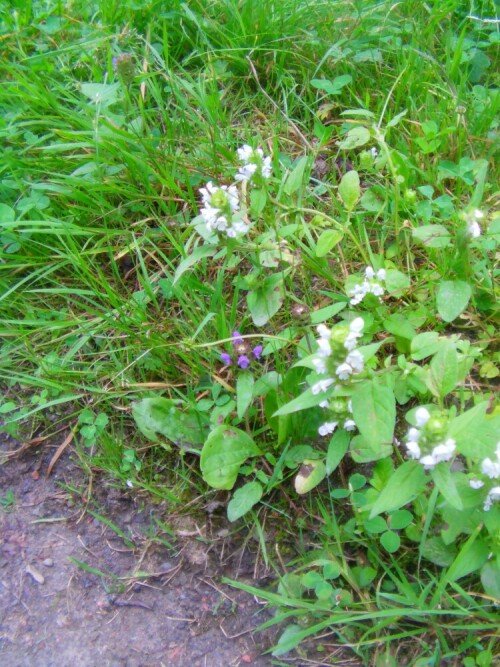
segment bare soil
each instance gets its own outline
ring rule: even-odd
[[[264,653],[276,639],[275,633],[253,633],[257,626],[269,618],[269,613],[254,597],[219,583],[222,575],[259,585],[263,574],[254,572],[255,560],[247,541],[236,545],[224,521],[225,508],[212,510],[199,520],[189,517],[168,515],[165,506],[140,501],[133,490],[116,489],[105,478],[95,479],[91,490],[88,479],[66,451],[58,461],[49,477],[46,472],[55,448],[39,447],[0,462],[0,666],[5,667],[168,667],[172,666],[217,667],[248,665],[263,667],[272,664],[272,658]],[[18,449],[19,443],[0,435],[0,454]],[[157,522],[169,528],[162,532]]]

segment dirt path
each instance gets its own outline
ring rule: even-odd
[[[92,497],[97,516],[84,511],[81,502],[87,483],[80,470],[65,453],[48,479],[45,473],[53,451],[38,449],[0,465],[0,664],[4,667],[154,667],[187,666],[192,667],[271,666],[271,657],[262,655],[273,640],[269,634],[252,635],[252,630],[270,616],[253,597],[218,583],[222,573],[253,583],[251,557],[242,550],[228,561],[221,558],[221,550],[228,547],[227,526],[223,526],[223,509],[218,522],[211,516],[210,534],[194,520],[183,517],[173,521],[162,513],[162,507],[141,507],[134,495],[107,485],[103,480],[95,484]],[[14,449],[20,445],[6,439],[0,442],[0,452]],[[126,536],[125,540],[105,522],[110,521]],[[158,520],[172,529],[161,531]]]

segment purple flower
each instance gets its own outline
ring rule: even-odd
[[[232,334],[233,344],[236,345],[244,343],[244,340],[241,335],[239,331],[235,330]]]
[[[252,352],[255,359],[260,359],[261,355],[262,355],[263,347],[262,345],[257,345],[257,346],[253,348]]]
[[[225,364],[223,365],[230,365],[232,362],[231,356],[227,353],[223,352],[220,356],[221,361]]]
[[[250,365],[250,361],[248,357],[245,355],[241,355],[238,359],[237,363],[240,368],[245,369]]]

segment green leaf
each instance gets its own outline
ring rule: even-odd
[[[496,599],[497,603],[500,603],[500,567],[497,560],[492,560],[486,563],[485,563],[481,570],[481,581],[486,594]]]
[[[406,339],[411,340],[415,337],[416,333],[415,329],[405,316],[399,313],[392,313],[383,323],[387,331],[395,336]]]
[[[253,321],[256,326],[264,326],[280,308],[283,302],[283,295],[282,274],[275,274],[263,280],[262,284],[259,288],[249,291],[247,295],[247,302]]]
[[[431,476],[438,489],[451,506],[459,510],[463,510],[463,503],[456,486],[453,473],[451,473],[448,463],[442,462],[433,468],[431,472]]]
[[[146,437],[154,442],[158,442],[158,433],[172,442],[184,448],[194,447],[197,449],[204,442],[208,428],[206,420],[198,411],[189,408],[181,410],[175,401],[161,397],[147,398],[133,404],[132,414],[139,429]]]
[[[204,258],[212,256],[217,252],[217,248],[215,246],[203,245],[194,249],[192,253],[182,260],[175,271],[174,279],[172,284],[174,285],[187,270]]]
[[[309,159],[305,156],[298,159],[293,170],[289,173],[284,186],[284,191],[286,195],[291,195],[298,191],[302,185],[304,180],[304,173]]]
[[[443,225],[436,224],[432,225],[426,225],[413,229],[412,232],[413,238],[422,243],[424,246],[432,248],[443,248],[448,247],[451,243],[451,236],[448,230]]]
[[[329,475],[335,470],[344,457],[349,447],[350,439],[349,433],[342,429],[338,429],[333,435],[329,444],[326,459],[326,473]]]
[[[428,385],[430,390],[439,397],[443,398],[455,388],[458,380],[458,355],[454,344],[449,339],[442,342],[438,351],[434,356],[430,364],[430,375]]]
[[[328,254],[333,247],[341,241],[343,237],[343,233],[338,230],[325,230],[320,236],[317,242],[316,247],[316,257],[322,257]]]
[[[387,531],[380,536],[380,542],[386,551],[390,553],[395,553],[399,549],[401,541],[398,533],[391,531]]]
[[[439,336],[438,332],[424,332],[426,333],[419,334],[411,341],[411,358],[416,361],[420,361],[435,354],[438,350],[440,345]]]
[[[388,524],[391,529],[396,530],[400,530],[405,528],[412,523],[413,519],[412,513],[407,510],[398,510],[395,512],[390,514],[388,518]]]
[[[466,281],[444,281],[439,284],[437,295],[437,309],[439,314],[445,322],[451,322],[457,318],[466,309],[472,294],[471,286]]]
[[[321,323],[327,320],[332,318],[345,308],[347,304],[344,302],[338,302],[317,310],[311,313],[311,324],[316,325]]]
[[[300,626],[293,624],[286,627],[279,639],[276,646],[272,652],[273,657],[278,657],[284,655],[292,650],[302,641],[303,637],[304,629]]]
[[[323,400],[324,396],[315,394],[313,394],[310,388],[296,398],[291,401],[280,408],[274,413],[273,417],[277,417],[289,414],[316,406]]]
[[[251,403],[253,398],[254,378],[252,373],[248,372],[243,372],[238,377],[236,386],[237,408],[237,413],[239,420],[243,417]]]
[[[311,86],[319,90],[321,90],[331,95],[337,95],[341,92],[342,88],[352,82],[352,77],[349,75],[340,75],[332,81],[323,79],[315,79],[311,80]]]
[[[204,480],[213,488],[227,490],[232,489],[237,478],[241,465],[251,456],[259,455],[259,450],[250,436],[242,430],[226,425],[221,425],[212,431],[205,442],[201,455],[200,464]]]
[[[16,215],[14,209],[3,203],[0,203],[0,224],[6,223],[8,222],[12,222],[16,219]]]
[[[106,107],[116,102],[118,98],[118,94],[120,89],[120,84],[116,83],[114,84],[92,83],[81,83],[80,89],[84,96],[94,103]]]
[[[295,489],[298,494],[305,494],[317,486],[326,476],[326,469],[325,464],[321,461],[308,459],[304,461],[295,479]]]
[[[250,194],[251,210],[252,214],[257,217],[261,214],[265,207],[267,199],[267,194],[265,189],[258,189],[256,188],[251,190]]]
[[[237,489],[228,505],[227,514],[229,521],[235,521],[240,518],[245,514],[256,504],[260,501],[263,493],[263,488],[258,482],[252,481]]]
[[[361,194],[359,174],[353,170],[348,172],[343,176],[338,188],[338,192],[346,208],[349,212],[353,210]]]
[[[364,127],[356,127],[350,130],[349,130],[344,139],[338,143],[338,148],[345,150],[349,150],[360,147],[364,145],[370,141],[371,137],[370,131]]]
[[[386,273],[386,277],[385,284],[387,292],[393,296],[399,296],[410,287],[411,283],[410,278],[405,274],[395,269],[387,269]]]
[[[421,550],[422,556],[431,562],[442,567],[449,567],[454,560],[457,554],[456,549],[454,545],[446,545],[440,537],[431,537],[423,544]]]
[[[497,414],[487,415],[488,401],[483,401],[461,415],[453,419],[450,423],[448,435],[456,441],[457,450],[463,455],[478,460],[483,460],[488,457],[493,457],[500,427],[500,415]]]
[[[371,381],[366,381],[352,396],[352,402],[353,418],[363,438],[375,451],[384,444],[392,444],[396,415],[396,409],[394,393],[389,387],[380,384],[376,378]]]
[[[422,492],[426,486],[426,478],[423,466],[419,463],[415,461],[406,461],[395,471],[373,505],[370,516],[372,518],[383,512],[391,512],[400,508],[412,500]]]

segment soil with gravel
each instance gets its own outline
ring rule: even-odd
[[[177,666],[202,667],[271,666],[272,658],[264,653],[276,640],[276,630],[254,634],[255,627],[269,618],[269,613],[254,597],[220,583],[221,575],[255,585],[266,583],[266,573],[256,572],[255,557],[247,540],[237,545],[224,518],[226,508],[212,504],[202,517],[173,516],[163,504],[153,504],[150,497],[141,500],[137,491],[114,488],[105,478],[89,478],[66,450],[48,476],[46,472],[57,445],[30,447],[20,455],[4,456],[19,449],[19,443],[0,435],[0,666],[5,667],[164,667]]]

